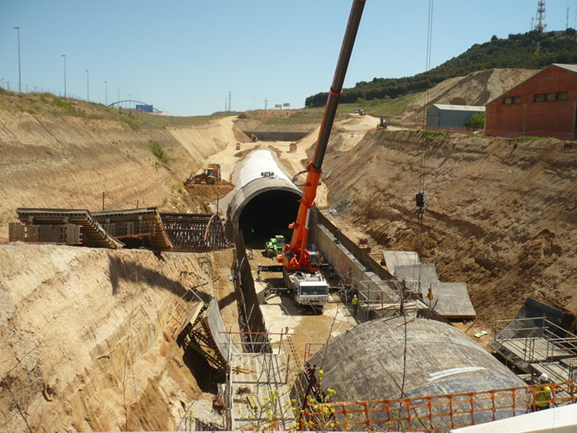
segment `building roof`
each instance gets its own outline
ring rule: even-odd
[[[553,66],[568,70],[569,71],[577,73],[577,65],[573,64],[552,64],[549,65],[515,86],[507,90],[500,95],[488,102],[485,106],[486,106],[499,99],[505,94],[531,80],[536,76],[543,72],[545,70]]]
[[[485,107],[483,106],[476,106],[458,105],[438,104],[434,104],[430,107],[436,107],[441,110],[452,111],[469,111],[480,112],[485,111]]]
[[[573,64],[552,64],[555,66],[566,69],[573,72],[577,73],[577,65]]]

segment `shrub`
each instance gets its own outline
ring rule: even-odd
[[[477,129],[481,129],[484,128],[485,118],[485,113],[483,112],[478,112],[474,114],[473,114],[466,123],[465,126],[469,128]]]
[[[170,161],[168,157],[164,152],[161,146],[157,141],[153,140],[149,140],[148,143],[150,149],[153,154],[158,160],[164,164],[168,165]]]

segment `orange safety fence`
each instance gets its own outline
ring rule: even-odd
[[[535,397],[537,385],[529,385],[524,387],[510,388],[476,392],[472,392],[388,400],[341,402],[310,406],[304,414],[310,426],[332,430],[371,431],[404,431],[412,429],[420,431],[435,431],[458,428],[522,415],[535,410]],[[550,407],[560,406],[576,402],[574,380],[548,385],[551,389],[551,398],[548,402]],[[329,408],[323,411],[323,407]]]
[[[525,131],[525,132],[505,130],[490,129],[486,129],[484,133],[487,136],[494,136],[508,138],[515,138],[523,136],[534,137],[551,138],[555,138],[565,140],[577,140],[577,134],[572,132],[565,132],[542,130]]]
[[[449,126],[438,127],[432,126],[428,126],[424,128],[428,131],[447,132],[452,132],[468,134],[475,133],[478,131],[482,132],[485,136],[491,136],[507,138],[530,137],[553,138],[564,140],[577,140],[577,133],[545,130],[535,130],[522,132],[520,131],[502,130],[494,129],[484,129]]]

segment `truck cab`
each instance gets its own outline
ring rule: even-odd
[[[295,301],[301,305],[309,305],[322,308],[329,302],[329,287],[324,277],[318,271],[313,273],[304,271],[289,272],[283,270],[286,285],[293,293]]]

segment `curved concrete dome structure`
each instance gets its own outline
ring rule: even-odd
[[[291,234],[288,225],[296,219],[299,203],[302,193],[292,182],[282,169],[275,154],[267,149],[257,149],[249,154],[242,163],[238,165],[233,175],[233,181],[236,187],[232,194],[227,213],[228,217],[233,223],[237,231],[241,231],[248,247],[263,248],[265,241],[278,234],[284,234],[287,239]]]
[[[414,319],[407,322],[405,393],[407,397],[414,397],[478,391],[525,386],[524,382],[463,332],[452,326],[437,321],[422,319]],[[338,391],[333,401],[352,401],[392,399],[400,398],[400,385],[403,381],[403,355],[405,351],[405,329],[402,318],[393,318],[366,322],[329,341],[326,353],[324,348],[319,349],[308,363],[324,369],[322,388],[332,388]]]

